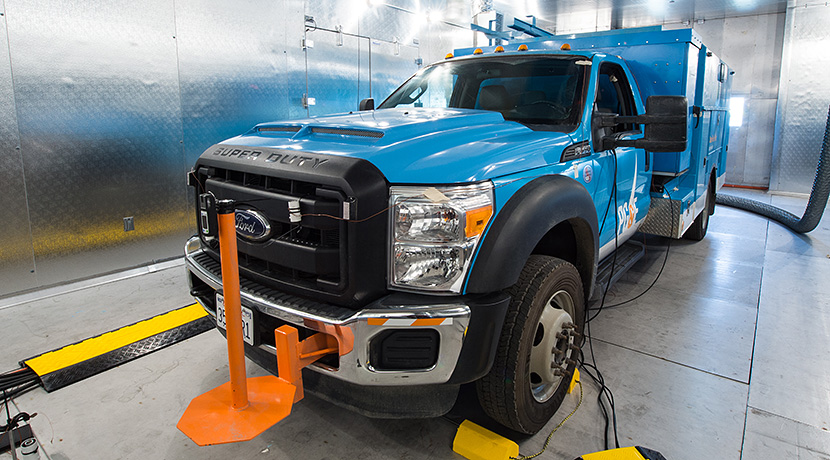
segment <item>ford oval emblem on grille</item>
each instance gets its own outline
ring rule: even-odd
[[[271,227],[268,219],[264,215],[257,211],[249,209],[237,209],[235,212],[235,217],[236,231],[238,236],[247,240],[254,242],[261,242],[267,240],[271,234]]]

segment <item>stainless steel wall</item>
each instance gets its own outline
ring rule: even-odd
[[[23,170],[23,162],[19,144],[18,126],[12,79],[6,24],[6,16],[3,15],[0,33],[0,184],[5,209],[4,217],[0,219],[0,233],[2,240],[0,247],[0,293],[30,288],[37,285],[34,267],[34,257]]]
[[[182,133],[172,2],[157,0],[138,3],[123,2],[54,0],[49,2],[22,0],[5,2],[16,106],[33,245],[37,285],[47,285],[135,265],[176,255],[186,232],[183,176]],[[122,218],[134,217],[136,230],[125,234]]]
[[[827,76],[830,65],[830,53],[827,48],[830,41],[830,7],[826,4],[801,4],[804,2],[791,2],[787,12],[780,90],[776,128],[776,142],[773,159],[773,173],[770,185],[772,189],[806,193],[810,192],[820,151],[830,98],[830,81]]]
[[[211,144],[248,130],[257,122],[355,110],[361,98],[373,96],[379,101],[418,68],[418,58],[426,63],[442,58],[447,51],[472,44],[472,32],[445,22],[426,22],[426,10],[464,12],[465,0],[410,1],[370,7],[368,1],[256,0],[215,0],[123,2],[63,0],[6,0],[0,42],[0,188],[6,201],[7,218],[0,219],[0,296],[178,256],[194,225],[185,173],[201,152]],[[123,217],[134,217],[136,231],[124,232]],[[316,105],[303,106],[305,94],[316,99]],[[303,39],[313,40],[315,47],[303,48]]]

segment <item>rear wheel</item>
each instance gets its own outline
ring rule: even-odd
[[[715,200],[714,193],[714,184],[711,180],[706,192],[706,201],[705,208],[696,218],[691,227],[687,230],[683,236],[684,238],[695,241],[701,241],[707,233],[709,220],[710,215],[714,214]]]
[[[538,432],[554,414],[562,403],[575,368],[578,346],[578,337],[584,325],[584,294],[580,275],[573,265],[563,260],[547,256],[533,255],[527,262],[517,283],[507,290],[512,298],[502,331],[495,360],[491,372],[477,382],[477,390],[482,407],[497,422],[516,431],[531,434]]]

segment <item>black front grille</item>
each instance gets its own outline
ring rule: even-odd
[[[311,315],[319,316],[333,321],[345,320],[355,313],[351,310],[337,306],[301,298],[272,289],[257,282],[243,275],[240,279],[240,287],[243,292],[258,297],[275,304]],[[221,278],[221,268],[219,263],[207,254],[202,253],[194,256],[194,261],[208,273],[217,278]],[[203,301],[215,311],[214,295],[204,282],[197,277],[191,275],[191,281],[194,285],[193,294],[204,297]]]
[[[286,153],[273,149],[264,149],[261,160],[271,155],[292,160],[287,162],[236,163],[228,160],[203,156],[196,168],[199,191],[212,193],[218,199],[233,199],[237,208],[255,211],[267,219],[272,229],[266,241],[252,241],[241,237],[237,238],[240,273],[267,286],[293,293],[342,305],[353,306],[381,295],[385,289],[386,214],[366,221],[360,219],[384,210],[388,197],[388,187],[382,175],[369,162],[348,158],[316,157],[296,152]],[[208,232],[200,230],[200,235],[210,255],[218,261],[218,236],[215,210],[207,208]],[[288,203],[296,200],[300,202],[301,222],[291,222]],[[316,166],[323,164],[329,168],[329,162],[339,163],[324,172]]]
[[[240,237],[237,244],[240,269],[262,277],[278,279],[309,288],[325,290],[331,292],[342,292],[345,288],[344,266],[348,253],[345,242],[346,234],[345,224],[338,220],[345,194],[338,190],[324,187],[320,184],[279,178],[258,174],[219,168],[203,169],[198,172],[207,190],[220,199],[235,199],[237,208],[254,209],[266,215],[272,228],[270,238],[262,242],[252,242]],[[315,214],[298,223],[290,222],[288,204],[292,200],[299,200],[303,214]],[[215,231],[201,236],[211,249],[218,250],[218,242]]]

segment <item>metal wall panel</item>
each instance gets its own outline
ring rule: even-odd
[[[418,69],[416,61],[419,57],[419,46],[415,44],[426,21],[424,15],[419,15],[415,12],[386,7],[378,5],[365,11],[361,17],[360,26],[360,34],[371,37],[371,96],[375,99],[376,105],[383,101],[387,96]]]
[[[468,28],[463,28],[454,26],[441,22],[429,22],[422,29],[421,37],[419,40],[420,56],[423,60],[424,65],[443,60],[447,53],[451,52],[455,49],[459,48],[472,47],[474,33]]]
[[[302,97],[307,91],[305,73],[306,57],[302,45],[305,28],[304,16],[305,12],[305,0],[285,0],[285,6],[286,66],[291,78],[285,78],[283,84],[286,89],[288,115],[289,119],[307,118],[308,110],[303,106]]]
[[[369,2],[357,1],[329,0],[307,0],[305,3],[305,15],[312,16],[317,27],[334,30],[338,25],[343,27],[342,31],[356,36],[360,33],[359,26],[361,17],[371,8]],[[384,7],[380,5],[377,7]]]
[[[315,99],[314,105],[309,104],[308,110],[310,116],[316,116],[357,110],[360,99],[358,80],[360,74],[359,67],[359,41],[365,41],[368,48],[368,40],[345,34],[339,34],[319,29],[306,32],[307,39],[312,40],[314,44],[313,48],[306,48],[308,96]]]
[[[770,180],[772,154],[772,147],[774,143],[775,116],[777,100],[769,98],[750,98],[745,109],[743,129],[751,127],[751,135],[747,136],[744,156],[744,167],[741,181],[728,182],[747,185],[769,186]],[[730,150],[729,155],[740,155],[740,153]],[[727,170],[727,180],[729,180],[730,170]]]
[[[180,255],[191,215],[185,215],[181,120],[172,3],[159,0],[136,3],[123,2],[56,0],[46,2],[31,0],[6,0],[10,48],[38,283],[47,285]],[[134,216],[136,230],[125,233],[122,218]]]
[[[830,97],[830,82],[827,78],[827,72],[830,67],[830,55],[827,51],[827,45],[830,41],[830,5],[788,6],[776,127],[776,144],[773,159],[772,189],[806,193],[810,192],[820,151]]]
[[[192,191],[185,186],[184,174],[207,146],[245,131],[258,122],[354,110],[362,97],[381,99],[416,70],[418,57],[427,62],[441,59],[450,49],[471,45],[472,33],[466,29],[467,0],[413,0],[370,6],[368,2],[289,0],[241,2],[197,0],[187,2],[154,0],[137,4],[68,0],[6,0],[9,43],[4,47],[5,33],[0,38],[0,148],[0,177],[13,217],[0,222],[3,237],[0,255],[1,295],[32,287],[55,284],[177,256],[193,228]],[[463,28],[426,20],[426,11],[443,11],[445,20],[463,24]],[[302,105],[302,96],[309,91],[318,103],[309,110]],[[135,232],[123,232],[123,217],[135,217]],[[301,44],[306,33],[316,44],[306,52]],[[317,29],[343,29],[342,47],[337,33]],[[429,48],[422,54],[418,40]]]
[[[257,123],[289,118],[289,89],[285,81],[304,80],[304,66],[296,66],[289,70],[287,62],[286,24],[289,20],[301,23],[302,17],[288,18],[283,1],[272,2],[227,0],[176,1],[176,24],[186,167],[189,168],[206,148],[225,139],[245,132]],[[292,44],[299,49],[301,36]],[[301,94],[296,94],[296,104],[300,105]]]
[[[392,43],[397,39],[399,43],[404,44],[412,45],[412,39],[418,36],[421,23],[425,19],[412,12],[386,7],[381,5],[366,9],[360,17],[359,30],[360,34],[364,36],[368,36],[374,39],[382,40]]]
[[[0,22],[0,193],[2,193],[4,206],[4,218],[0,220],[0,234],[2,238],[0,249],[0,295],[30,288],[37,285],[34,262],[31,232],[26,201],[25,185],[21,152],[19,148],[19,136],[8,47],[8,40],[5,21],[7,16],[3,16]]]
[[[391,94],[396,88],[419,69],[416,60],[419,55],[419,47],[405,46],[378,40],[372,40],[372,96],[378,104]]]

